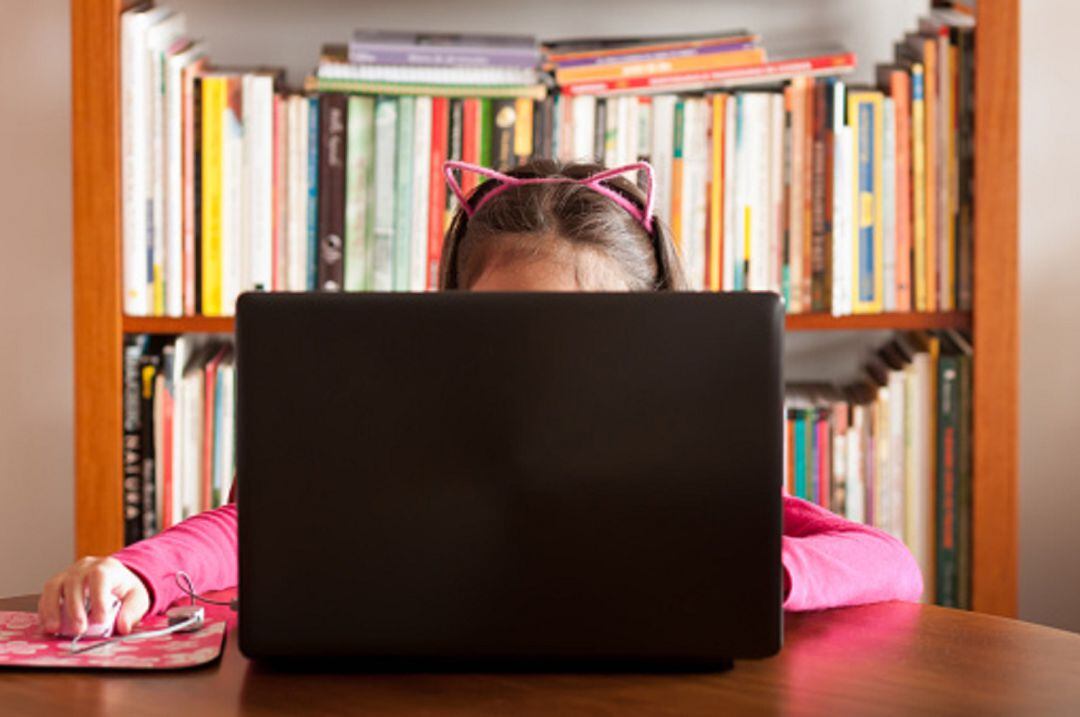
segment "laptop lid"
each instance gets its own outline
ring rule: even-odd
[[[452,294],[246,294],[239,300],[237,318],[238,395],[237,482],[240,527],[240,646],[248,657],[336,657],[708,660],[773,655],[781,642],[782,308],[775,294],[653,293],[649,294]]]

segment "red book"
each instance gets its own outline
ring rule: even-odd
[[[444,217],[446,201],[446,181],[442,171],[442,166],[447,157],[449,100],[444,97],[432,97],[432,136],[429,193],[428,230],[428,274],[427,289],[432,290],[437,289],[439,284],[439,271],[444,229]]]
[[[462,161],[473,164],[480,164],[479,149],[479,132],[480,100],[476,98],[464,98],[463,103],[463,125],[462,148]],[[467,197],[477,185],[479,176],[474,173],[468,172],[461,177],[462,190]]]
[[[816,55],[779,59],[763,63],[696,72],[664,74],[623,79],[612,81],[579,83],[559,87],[562,92],[569,95],[596,94],[620,94],[635,93],[645,90],[673,92],[698,90],[784,80],[797,76],[820,76],[841,74],[855,69],[855,53],[844,51],[835,51]]]
[[[830,507],[831,489],[831,441],[828,421],[822,418],[817,423],[818,488],[817,504],[827,509]]]
[[[896,311],[904,312],[912,310],[912,265],[911,182],[911,147],[910,143],[911,129],[910,80],[907,72],[899,69],[890,72],[890,95],[893,99],[896,118],[895,125],[896,147],[895,154],[896,184]]]

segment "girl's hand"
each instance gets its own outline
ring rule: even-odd
[[[78,633],[84,632],[90,623],[104,622],[107,614],[107,607],[113,596],[121,602],[115,625],[115,633],[126,636],[147,612],[150,602],[149,594],[141,578],[113,557],[85,557],[46,581],[38,605],[39,620],[45,632],[55,634],[60,630],[62,610],[67,612],[70,623]],[[84,603],[88,595],[91,614],[86,614]]]

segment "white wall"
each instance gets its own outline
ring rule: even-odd
[[[1080,168],[1080,134],[1077,123],[1080,107],[1076,92],[1075,28],[1080,21],[1080,4],[1069,0],[1033,0],[1022,3],[1021,55],[1021,259],[1020,552],[1020,617],[1080,632],[1080,462],[1080,284],[1080,210],[1078,172]]]
[[[0,596],[37,592],[45,578],[71,560],[73,548],[72,412],[70,92],[68,3],[63,0],[5,3],[0,28],[0,71],[4,84],[0,105]]]

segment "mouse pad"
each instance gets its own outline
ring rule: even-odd
[[[216,660],[223,650],[226,631],[226,620],[209,614],[203,627],[194,633],[179,633],[153,638],[120,642],[81,654],[70,654],[71,640],[44,634],[40,628],[37,613],[0,611],[0,667],[33,668],[152,670],[166,670],[196,667]],[[152,630],[167,626],[167,619],[163,614],[141,621],[135,631]],[[88,638],[79,642],[80,647],[100,640]]]

